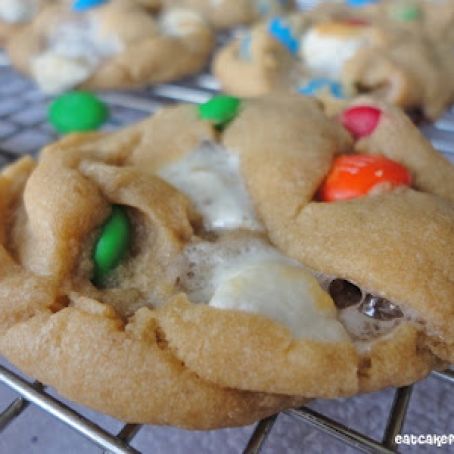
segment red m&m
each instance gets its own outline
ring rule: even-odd
[[[342,21],[344,23],[348,25],[355,26],[367,26],[371,24],[367,21],[363,19],[359,18],[351,17],[352,18],[347,18]]]
[[[398,163],[385,157],[377,155],[354,154],[340,156],[335,159],[333,166],[325,181],[319,191],[319,197],[321,201],[330,202],[351,199],[366,195],[379,188],[389,189],[400,186],[407,186],[411,185],[412,181],[411,175],[405,167]]]
[[[367,136],[373,133],[379,123],[382,113],[380,109],[370,106],[354,106],[344,111],[341,117],[341,121],[343,125],[355,138],[359,138]]]

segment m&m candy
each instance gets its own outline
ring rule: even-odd
[[[360,138],[365,137],[373,133],[379,123],[382,113],[380,109],[372,106],[355,106],[345,110],[341,116],[341,121],[344,127],[356,138]]]
[[[359,7],[368,6],[366,5],[377,3],[378,0],[346,0],[346,4],[351,7]]]
[[[272,19],[271,19],[268,25],[268,31],[270,35],[278,41],[292,54],[297,54],[299,47],[299,43],[296,37],[294,37],[292,30],[289,24],[281,18],[277,17]]]
[[[241,102],[238,98],[232,96],[222,95],[217,95],[205,103],[199,105],[199,117],[204,120],[210,120],[217,128],[223,127],[228,123],[235,118],[239,111]]]
[[[410,22],[418,20],[422,16],[422,12],[420,8],[416,5],[402,4],[396,4],[398,5],[393,5],[390,11],[390,14],[393,19],[398,20],[404,22]]]
[[[341,21],[341,23],[355,27],[362,27],[370,25],[370,23],[366,20],[361,18],[351,17],[350,18],[346,18]]]
[[[91,93],[82,91],[73,91],[60,96],[50,104],[48,116],[50,122],[58,132],[63,133],[78,132],[96,130],[104,123],[108,116],[108,109],[104,103]]]
[[[110,216],[101,229],[100,234],[96,242],[93,252],[94,271],[93,282],[97,285],[102,285],[108,276],[120,263],[124,258],[128,250],[130,244],[131,230],[131,225],[123,206],[114,205]]]
[[[313,79],[309,81],[303,86],[298,89],[298,92],[304,95],[310,96],[315,95],[321,91],[326,90],[333,96],[337,98],[344,98],[344,95],[342,86],[339,82],[324,78],[320,78],[316,79]]]
[[[335,159],[331,170],[319,191],[319,199],[325,202],[329,202],[352,199],[369,194],[373,190],[394,188],[400,186],[410,186],[412,182],[412,178],[408,170],[400,164],[383,156],[378,155],[356,154],[339,156]]]
[[[108,2],[108,0],[74,0],[73,4],[72,5],[72,10],[80,12],[85,11],[102,5]]]

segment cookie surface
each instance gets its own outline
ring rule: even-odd
[[[9,41],[8,52],[15,67],[21,71],[32,76],[42,90],[48,93],[57,93],[76,87],[95,89],[106,89],[142,86],[176,79],[199,71],[205,64],[213,45],[213,33],[201,16],[192,11],[181,9],[165,10],[153,16],[144,6],[134,0],[115,0],[80,12],[65,4],[60,4],[44,9],[31,24],[23,28]]]
[[[166,108],[148,120],[115,133],[73,135],[45,149],[36,164],[29,157],[4,170],[0,178],[1,312],[0,351],[17,366],[70,398],[127,421],[171,424],[200,429],[244,424],[310,398],[332,398],[411,383],[454,360],[452,267],[454,216],[454,168],[432,148],[401,112],[365,98],[349,108],[367,107],[380,111],[379,120],[361,138],[350,122],[345,125],[328,117],[314,99],[275,96],[236,104],[223,96],[202,109],[186,105]],[[383,187],[355,199],[328,203],[319,201],[316,195],[337,155],[383,155],[406,167],[412,176],[412,187]],[[125,249],[111,265],[100,264],[103,240],[111,256],[120,246],[112,224],[119,209],[129,232],[121,234]],[[104,274],[95,277],[100,265]]]
[[[220,81],[224,90],[239,96],[257,96],[276,90],[298,92],[307,95],[313,95],[340,104],[346,99],[362,94],[369,94],[410,111],[420,111],[428,118],[433,119],[440,115],[453,100],[454,94],[452,54],[454,43],[451,32],[454,24],[454,5],[450,2],[415,1],[404,2],[385,1],[361,8],[350,8],[342,4],[324,4],[314,10],[271,19],[252,28],[233,40],[218,52],[213,64],[213,71]]]
[[[0,45],[4,45],[11,37],[15,33],[28,23],[33,20],[36,15],[44,8],[57,2],[59,0],[3,0],[0,4]]]
[[[292,10],[294,6],[293,1],[289,0],[222,0],[213,2],[212,0],[163,0],[163,5],[174,7],[186,7],[194,10],[200,13],[216,28],[229,28],[240,25],[249,24],[262,18],[284,13]]]
[[[21,369],[55,387],[69,398],[126,421],[161,424],[170,424],[193,429],[205,429],[248,424],[282,409],[302,405],[302,398],[253,393],[224,388],[202,379],[184,365],[170,350],[152,305],[148,302],[144,307],[140,291],[133,289],[106,290],[105,296],[117,305],[116,309],[100,300],[101,294],[82,277],[81,288],[92,287],[89,292],[73,292],[73,267],[84,269],[83,245],[72,242],[107,214],[110,204],[81,173],[73,168],[71,162],[83,147],[91,154],[104,151],[118,163],[138,145],[137,139],[142,135],[140,129],[105,138],[100,135],[76,136],[48,149],[43,156],[49,153],[51,166],[63,171],[55,178],[47,173],[53,169],[43,167],[41,173],[31,159],[26,158],[4,170],[0,178],[2,219],[10,221],[1,225],[1,323],[3,329],[0,344],[2,353],[13,360]],[[191,233],[187,221],[178,219],[188,208],[186,201],[170,187],[147,175],[144,182],[136,181],[130,196],[148,199],[148,220],[143,219],[148,228],[158,229],[163,253],[176,253],[183,238]],[[74,197],[75,206],[57,195],[55,199],[39,202],[40,195],[31,187],[32,206],[49,214],[49,203],[58,210],[65,205],[68,209],[50,230],[39,228],[30,244],[26,239],[28,226],[14,222],[25,214],[30,183],[37,190],[43,177],[54,187],[63,181]],[[166,205],[154,208],[151,199],[160,200],[163,192],[171,196],[180,207],[162,218]],[[44,240],[53,242],[52,252],[41,260],[29,247]],[[16,240],[22,259],[13,258]],[[181,138],[185,144],[191,138],[190,134]],[[84,212],[93,218],[94,224],[85,217]],[[158,284],[152,292],[160,293]],[[144,254],[151,259],[151,250]]]

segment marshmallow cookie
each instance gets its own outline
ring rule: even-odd
[[[329,14],[335,12],[338,17],[342,17],[349,13],[348,8],[352,6],[360,7],[361,14],[364,14],[382,21],[390,21],[400,25],[398,26],[410,28],[419,33],[423,33],[435,40],[440,44],[447,43],[454,44],[454,3],[450,0],[361,0],[356,2],[340,2],[334,7],[321,7],[319,10]]]
[[[431,119],[438,117],[454,98],[454,64],[450,48],[438,40],[431,39],[422,25],[410,27],[407,22],[393,19],[374,12],[371,8],[348,8],[336,5],[330,7],[326,6],[311,12],[294,14],[284,18],[277,17],[255,27],[234,39],[217,53],[212,69],[226,92],[242,96],[254,96],[267,93],[273,90],[290,90],[331,100],[342,100],[365,93],[399,106],[410,111],[418,110]]]
[[[197,11],[205,17],[214,27],[219,29],[232,27],[243,24],[249,24],[262,18],[278,14],[282,14],[294,8],[294,4],[293,0],[163,0],[164,5],[176,7],[186,7]]]
[[[8,51],[14,66],[23,72],[31,75],[43,91],[50,94],[57,93],[76,87],[103,89],[141,86],[176,79],[199,71],[205,64],[213,45],[213,35],[209,27],[197,13],[181,9],[166,10],[156,16],[151,15],[135,1],[127,0],[95,1],[85,2],[75,0],[71,7],[60,5],[47,8],[37,16],[33,23],[21,30],[9,42]]]
[[[236,218],[242,220],[241,236],[232,237],[231,210],[219,210],[216,199],[225,203],[206,168],[201,164],[203,149],[157,169],[160,175],[189,196],[202,214],[205,231],[218,233],[188,245],[184,252],[186,272],[178,280],[183,293],[162,308],[161,324],[168,342],[180,359],[200,376],[222,385],[243,389],[326,398],[344,396],[412,383],[434,368],[443,367],[454,360],[454,286],[450,278],[454,263],[454,167],[430,146],[402,112],[364,99],[346,109],[340,122],[328,119],[317,103],[309,98],[275,97],[241,102],[237,118],[220,128],[222,149],[234,156],[255,216],[243,208]],[[230,226],[228,237],[214,226]],[[224,220],[210,216],[224,212]],[[205,181],[211,181],[207,190],[201,191]],[[209,106],[218,113],[220,105]],[[244,199],[235,206],[247,206]]]
[[[343,112],[342,122],[328,118],[315,100],[303,97],[276,97],[247,101],[221,95],[198,107],[185,105],[166,108],[150,119],[118,132],[69,136],[44,150],[36,164],[27,157],[3,171],[0,181],[1,221],[0,352],[18,367],[72,399],[124,420],[204,428],[243,424],[307,398],[345,396],[413,382],[454,360],[453,305],[454,168],[432,149],[405,116],[392,108],[364,102]],[[343,165],[344,179],[333,177],[341,158],[353,161]]]
[[[166,111],[143,123],[115,134],[91,134],[70,136],[43,151],[37,163],[26,157],[0,172],[0,325],[0,351],[26,372],[53,386],[69,398],[125,421],[174,425],[194,429],[206,429],[249,424],[283,409],[301,405],[304,399],[265,393],[254,393],[221,386],[200,377],[184,364],[169,346],[158,309],[177,297],[181,291],[178,280],[187,279],[186,256],[191,250],[209,243],[196,236],[194,228],[202,227],[202,213],[210,213],[206,218],[235,227],[243,214],[253,222],[252,211],[236,172],[236,160],[216,148],[214,134],[209,122],[199,120],[193,107],[184,106]],[[192,178],[198,172],[202,178],[195,196],[202,195],[203,187],[214,181],[213,208],[209,208],[209,201],[201,200],[203,207],[199,213],[189,198],[167,181],[177,181],[178,168],[186,165]],[[258,253],[281,256],[261,240],[256,240]],[[190,169],[191,161],[184,157],[194,150],[192,163],[201,162],[202,170]],[[162,166],[163,178],[156,170],[159,162]],[[235,242],[225,241],[234,253]],[[252,251],[255,244],[242,242]],[[140,163],[147,162],[147,169],[140,169]],[[201,146],[205,140],[211,145]]]

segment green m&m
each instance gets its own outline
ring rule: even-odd
[[[392,17],[396,20],[399,20],[405,22],[410,22],[418,20],[421,17],[422,13],[421,9],[417,5],[404,4],[399,5],[393,5],[391,12]]]
[[[79,132],[96,130],[104,123],[108,116],[108,107],[92,93],[84,91],[71,91],[59,97],[52,102],[49,108],[48,116],[50,122],[58,132],[62,133]]]
[[[114,205],[110,216],[102,227],[100,234],[95,244],[93,252],[94,270],[93,282],[97,285],[102,285],[110,273],[118,266],[125,256],[129,248],[131,240],[131,225],[124,208],[118,205]]]
[[[201,119],[211,121],[216,127],[221,128],[223,127],[236,117],[240,109],[241,101],[236,97],[224,95],[217,95],[205,103],[199,105],[199,115]]]

